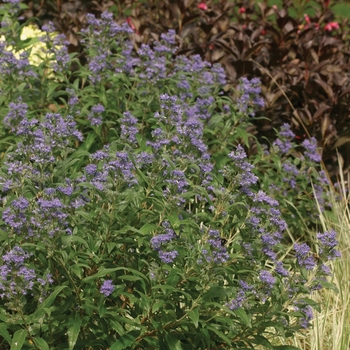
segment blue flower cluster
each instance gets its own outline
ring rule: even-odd
[[[8,251],[1,259],[3,264],[0,267],[0,297],[9,299],[10,300],[17,299],[17,296],[25,295],[31,291],[36,283],[42,286],[53,282],[51,274],[49,274],[44,278],[37,278],[34,268],[29,268],[26,266],[26,262],[31,256],[19,246],[15,246],[12,250]]]
[[[115,288],[115,287],[112,280],[105,280],[102,285],[100,289],[100,293],[104,295],[106,297],[110,296],[113,292]]]
[[[240,80],[240,84],[238,89],[240,93],[240,97],[237,100],[237,104],[240,112],[243,113],[250,114],[251,116],[255,116],[255,107],[264,107],[265,103],[262,97],[260,96],[261,92],[261,82],[259,78],[254,78],[250,80],[243,76]]]
[[[212,262],[216,264],[221,264],[227,262],[229,258],[229,255],[220,235],[220,231],[211,229],[208,232],[208,237],[206,240],[208,247],[208,249],[202,249],[202,253],[204,258],[207,263],[211,263]],[[199,263],[203,263],[203,261],[199,259]]]
[[[166,221],[162,223],[163,228],[166,233],[157,235],[152,238],[151,239],[151,244],[153,248],[157,251],[162,262],[167,263],[172,263],[178,255],[178,253],[176,250],[170,251],[165,251],[163,250],[166,244],[169,243],[174,240],[177,236],[173,229],[171,227],[169,222]]]

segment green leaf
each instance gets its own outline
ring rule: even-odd
[[[7,330],[7,325],[3,323],[1,324],[0,325],[0,336],[4,338],[10,345],[12,341],[11,338],[11,337],[8,331]]]
[[[132,281],[135,281],[142,280],[142,278],[137,276],[129,275],[122,275],[117,277],[122,280]]]
[[[144,234],[150,233],[156,231],[158,228],[159,227],[155,224],[145,223],[147,224],[145,224],[141,227],[139,231]]]
[[[45,340],[39,337],[37,337],[33,339],[36,346],[41,350],[49,350],[49,346]]]
[[[80,147],[79,150],[89,151],[91,147],[95,142],[96,137],[95,134],[91,133],[89,133],[84,141]],[[83,155],[87,155],[89,154],[85,154]]]
[[[51,82],[48,89],[46,97],[49,99],[53,92],[60,84],[58,83]]]
[[[160,300],[156,302],[152,305],[152,313],[153,313],[157,312],[164,304],[165,302],[164,300]]]
[[[99,315],[101,318],[104,317],[107,311],[107,310],[104,304],[102,303],[101,303],[98,308]]]
[[[122,336],[111,346],[110,350],[119,350],[128,349],[129,346],[133,344],[139,335],[140,334],[139,331],[135,330],[127,333]]]
[[[300,348],[294,346],[288,345],[284,345],[280,346],[274,346],[273,349],[276,350],[300,350]]]
[[[144,151],[147,149],[146,145],[146,141],[144,137],[140,134],[136,134],[136,136],[135,136],[138,143],[138,146],[139,144],[141,150]]]
[[[209,324],[205,327],[208,329],[212,331],[217,335],[229,345],[231,345],[231,340],[220,331],[217,329],[212,325]]]
[[[251,341],[254,343],[259,345],[263,345],[265,347],[270,349],[274,349],[270,342],[264,337],[262,336],[256,335],[258,336],[254,336],[254,341]]]
[[[125,331],[121,323],[113,320],[112,318],[110,321],[109,319],[109,323],[112,327],[114,331],[115,330],[119,335],[121,335],[125,334]]]
[[[233,311],[240,319],[244,325],[249,327],[250,328],[252,327],[251,322],[251,317],[246,313],[244,309],[240,308],[237,309]]]
[[[78,77],[77,79],[75,79],[74,83],[73,81],[73,85],[75,89],[75,90],[79,90],[79,83],[80,81]]]
[[[67,287],[68,286],[58,286],[53,293],[49,294],[51,295],[41,303],[38,305],[38,309],[48,308],[51,306],[57,296],[63,289]]]
[[[198,328],[199,314],[199,310],[200,309],[196,308],[194,309],[188,313],[188,315],[193,322],[195,326],[195,328]]]
[[[0,96],[0,106],[3,104],[6,99],[6,97],[4,96]]]
[[[73,159],[76,159],[80,160],[85,157],[87,158],[91,155],[90,154],[87,150],[81,149],[80,148],[75,152],[71,155],[72,160]]]
[[[108,254],[112,254],[111,253],[117,246],[117,244],[113,242],[109,242],[105,245],[107,245],[107,248]]]
[[[311,306],[316,310],[319,312],[321,312],[320,304],[309,298],[304,298],[303,296],[302,301],[305,303]]]
[[[169,349],[174,350],[183,350],[180,340],[175,337],[174,336],[170,334],[166,334],[165,338],[168,346],[169,346]]]
[[[109,274],[118,270],[120,270],[120,268],[101,268],[95,275],[89,276],[82,279],[82,282],[88,282],[95,279],[102,277],[104,277]]]
[[[82,237],[75,235],[71,235],[66,237],[65,237],[61,240],[63,241],[65,245],[70,245],[72,243],[80,243],[87,247],[89,246],[87,242]]]
[[[91,214],[81,210],[77,210],[75,213],[78,215],[82,216],[84,219],[92,223],[95,223],[95,219],[91,217]],[[92,188],[94,187],[91,185],[86,186]]]
[[[142,277],[140,278],[129,275],[123,275],[118,277],[118,278],[128,280],[148,280],[146,276],[142,273],[134,269],[122,267],[118,267],[116,268],[111,268],[105,269],[107,268],[101,268],[95,275],[86,277],[81,281],[86,282],[93,280],[97,278],[103,277],[116,271],[123,270],[127,272],[131,272],[133,274]]]
[[[44,317],[45,317],[45,310],[43,309],[37,309],[34,313],[27,317],[27,322],[30,323],[35,323]]]
[[[73,350],[74,347],[78,338],[78,336],[80,332],[80,328],[82,320],[81,319],[79,314],[77,313],[76,313],[73,321],[69,322],[71,323],[68,328],[67,335],[68,333],[69,346],[69,350]]]
[[[280,333],[283,338],[285,335],[285,330],[283,326],[280,322],[270,321],[268,322],[261,323],[261,329],[265,329],[269,327],[271,327],[275,328],[276,331]],[[286,316],[288,315],[287,313]]]
[[[22,349],[22,347],[25,341],[27,334],[26,330],[22,329],[15,332],[12,341],[10,350],[18,350]]]
[[[214,298],[221,297],[225,295],[226,294],[226,290],[223,287],[219,286],[212,286],[205,294],[204,292],[203,299],[205,301],[209,301],[213,299]]]
[[[27,84],[28,83],[23,83],[19,85],[18,85],[16,89],[20,92],[22,92],[25,87]]]

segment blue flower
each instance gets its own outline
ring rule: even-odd
[[[310,161],[314,162],[319,163],[322,159],[321,155],[317,152],[317,140],[313,137],[311,137],[310,140],[306,139],[304,140],[302,144],[304,147],[306,151],[304,154]]]
[[[105,280],[102,285],[100,289],[100,293],[107,297],[112,294],[115,288],[115,287],[112,280]]]

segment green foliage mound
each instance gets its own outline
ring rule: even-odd
[[[276,142],[264,145],[248,132],[257,107],[263,108],[260,79],[242,79],[236,101],[225,94],[226,78],[222,66],[205,61],[198,55],[176,55],[176,33],[172,30],[162,34],[153,46],[141,45],[136,54],[129,36],[133,31],[127,24],[118,25],[111,14],[103,11],[99,19],[91,13],[86,16],[87,26],[81,32],[84,62],[78,54],[68,52],[68,44],[64,35],[53,36],[54,27],[49,24],[43,26],[44,35],[42,39],[48,53],[38,66],[29,63],[30,44],[19,36],[26,23],[18,23],[19,1],[10,0],[3,9],[2,32],[7,41],[0,44],[0,82],[4,92],[0,106],[3,157],[0,172],[1,207],[0,302],[0,334],[2,349],[211,349],[244,349],[262,346],[272,349],[295,349],[295,347],[274,345],[274,337],[288,338],[311,325],[314,310],[321,307],[310,298],[311,291],[334,287],[326,280],[331,273],[327,262],[338,257],[336,234],[333,230],[317,233],[310,245],[301,232],[297,242],[287,235],[290,230],[300,230],[300,222],[317,223],[313,188],[320,206],[326,208],[324,186],[327,182],[325,175],[319,172],[321,159],[315,139],[306,140],[299,146],[295,144],[295,135],[287,123],[275,134]],[[250,162],[245,152],[253,140],[257,150]],[[294,207],[296,216],[287,215]]]

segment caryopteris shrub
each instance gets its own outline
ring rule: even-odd
[[[281,141],[272,146],[268,162],[260,152],[255,165],[248,161],[243,145],[249,145],[247,113],[252,114],[255,104],[260,104],[258,81],[243,81],[241,100],[236,104],[221,93],[225,78],[222,67],[204,61],[198,56],[173,56],[175,39],[173,30],[163,34],[153,49],[144,44],[135,56],[127,37],[131,28],[117,25],[109,13],[104,12],[99,20],[93,15],[86,16],[89,26],[82,32],[87,64],[81,67],[77,58],[69,55],[62,37],[50,39],[51,26],[47,26],[43,40],[52,54],[38,66],[30,65],[26,53],[17,59],[4,43],[0,57],[2,89],[7,92],[1,104],[2,134],[7,137],[0,177],[1,199],[0,333],[3,349],[166,349],[253,348],[258,344],[272,348],[271,341],[274,336],[289,337],[311,324],[313,308],[320,307],[307,297],[315,289],[333,287],[326,281],[330,272],[325,262],[338,256],[334,231],[319,233],[314,247],[302,241],[284,244],[287,223],[282,213],[286,208],[269,189],[264,190],[265,181],[260,172],[271,167],[270,186],[276,177],[295,177],[311,190],[307,169],[319,160],[313,141],[305,145],[310,159],[286,157],[287,170],[278,164],[285,160],[278,153],[292,151],[287,146],[292,135],[287,127],[281,131]],[[6,37],[16,50],[21,50],[20,29],[13,12],[6,31],[13,34]],[[300,191],[300,201],[310,205],[314,200]],[[70,68],[72,62],[80,67],[73,74]],[[7,10],[16,6],[16,1],[10,1]],[[54,69],[54,75],[46,74],[48,68]]]
[[[268,137],[272,143],[275,137],[274,129],[288,123],[301,142],[308,135],[316,138],[329,172],[333,177],[337,172],[336,147],[344,159],[346,168],[350,165],[349,132],[349,41],[348,20],[336,22],[331,6],[337,2],[320,0],[310,1],[300,0],[296,1],[286,0],[281,1],[281,7],[269,6],[267,1],[186,1],[182,0],[118,1],[117,5],[112,2],[94,1],[64,1],[50,1],[44,2],[35,1],[27,2],[30,8],[22,13],[27,17],[37,16],[42,24],[49,18],[55,21],[57,28],[65,34],[70,43],[70,52],[79,52],[83,59],[84,54],[79,31],[86,26],[86,13],[90,12],[99,16],[107,7],[112,11],[119,24],[127,22],[134,31],[132,38],[135,47],[139,48],[142,43],[153,44],[161,34],[173,28],[180,39],[177,55],[199,55],[208,62],[221,64],[224,68],[230,85],[237,88],[240,77],[245,76],[249,78],[260,77],[262,82],[262,93],[266,106],[264,116],[268,118],[254,121],[257,138]]]

